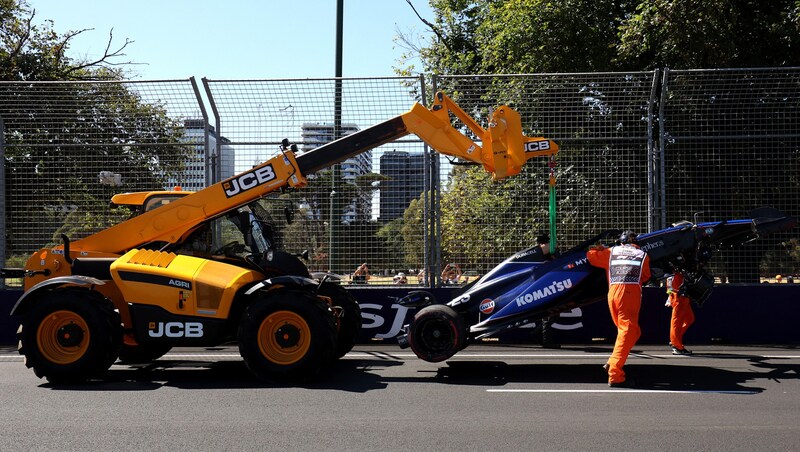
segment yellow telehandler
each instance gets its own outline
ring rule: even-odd
[[[115,196],[115,203],[137,206],[137,216],[75,242],[63,235],[63,244],[34,252],[23,269],[4,269],[5,276],[24,275],[24,292],[11,312],[20,319],[19,352],[36,375],[55,383],[73,383],[101,377],[117,359],[128,363],[153,361],[175,346],[212,346],[235,341],[248,368],[262,379],[283,382],[305,381],[317,375],[326,365],[350,351],[357,339],[362,321],[357,301],[342,287],[324,278],[313,279],[299,257],[275,249],[271,228],[259,199],[278,190],[304,187],[307,175],[413,132],[438,152],[482,165],[497,180],[518,174],[528,158],[555,154],[559,147],[550,139],[524,137],[518,113],[505,105],[494,109],[484,129],[443,93],[437,93],[431,108],[416,104],[406,113],[299,155],[285,140],[278,155],[256,167],[194,193],[166,192],[132,193]],[[452,127],[454,115],[479,138],[480,145]]]

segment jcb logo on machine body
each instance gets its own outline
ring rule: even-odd
[[[550,142],[547,140],[542,140],[540,141],[534,141],[525,143],[525,152],[533,152],[546,151],[550,149]]]
[[[185,337],[190,338],[198,338],[203,337],[203,324],[199,322],[149,322],[148,335],[154,338],[166,337],[173,338]]]
[[[226,181],[222,185],[225,194],[229,198],[276,179],[276,175],[272,164],[268,164],[264,166],[242,174]]]

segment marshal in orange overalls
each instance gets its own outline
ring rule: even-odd
[[[676,271],[675,274],[667,278],[666,285],[668,296],[668,306],[672,306],[672,311],[670,329],[670,341],[673,348],[679,350],[685,350],[683,339],[684,334],[690,325],[694,322],[695,318],[691,305],[691,301],[688,297],[681,295],[679,291],[684,281],[684,275]]]
[[[638,321],[642,295],[642,283],[647,281],[650,277],[649,259],[646,253],[634,244],[625,244],[608,248],[600,246],[590,249],[586,254],[591,265],[606,269],[606,274],[609,282],[608,303],[611,316],[618,330],[616,340],[613,351],[608,361],[609,384],[617,384],[625,381],[625,373],[623,367],[631,350],[640,336],[641,332]]]

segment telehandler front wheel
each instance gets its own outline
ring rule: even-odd
[[[17,334],[19,341],[19,353],[25,357],[26,366],[32,369],[37,376],[55,384],[70,383],[79,383],[99,376],[109,369],[117,357],[122,344],[122,329],[119,314],[114,311],[112,303],[98,293],[85,289],[71,287],[57,289],[41,294],[22,321]]]
[[[238,338],[240,353],[249,369],[261,379],[283,383],[303,382],[313,379],[331,360],[336,347],[336,326],[334,316],[329,306],[310,293],[297,290],[283,289],[274,289],[265,293],[247,307],[242,317],[238,331]]]
[[[431,305],[424,308],[417,313],[409,326],[408,335],[409,346],[419,358],[429,362],[440,362],[450,358],[456,353],[464,348],[466,341],[466,331],[464,319],[450,307],[445,305]]]

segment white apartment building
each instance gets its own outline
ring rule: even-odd
[[[206,154],[204,146],[204,121],[200,119],[184,120],[184,141],[192,143],[196,143],[185,163],[185,169],[182,174],[174,178],[169,178],[165,189],[170,190],[176,186],[181,186],[184,191],[198,191],[206,187],[207,170],[206,163]],[[213,126],[209,126],[209,148],[212,154],[216,152],[217,139],[220,143],[220,154],[216,164],[220,166],[220,176],[217,181],[232,177],[235,173],[235,150],[226,137],[218,137]]]
[[[303,123],[301,135],[303,144],[300,150],[307,152],[334,140],[334,123]],[[341,163],[342,178],[349,183],[354,184],[357,177],[372,171],[372,152],[368,151],[350,158]],[[358,220],[360,210],[363,218],[364,212],[368,213],[371,207],[369,199],[353,199],[342,214],[342,222],[348,224]],[[356,124],[346,123],[340,126],[342,137],[360,130]]]

